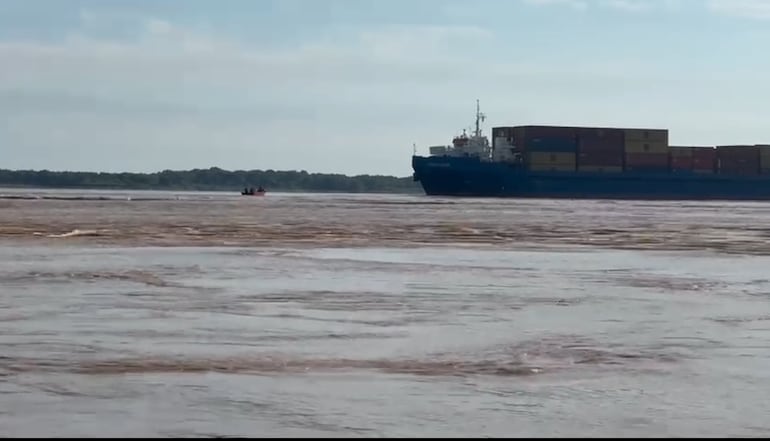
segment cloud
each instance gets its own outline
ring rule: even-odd
[[[0,145],[7,149],[5,167],[143,171],[200,167],[298,169],[327,172],[408,174],[412,142],[422,146],[448,142],[455,131],[472,123],[476,97],[490,118],[485,128],[522,122],[668,125],[667,118],[677,112],[699,122],[728,120],[727,114],[703,119],[696,112],[731,107],[712,104],[743,93],[724,87],[726,71],[737,85],[762,79],[754,68],[755,78],[744,77],[731,66],[709,71],[709,75],[692,77],[692,70],[669,65],[663,70],[629,52],[626,58],[589,53],[567,63],[560,57],[528,57],[528,46],[472,25],[402,25],[332,26],[297,43],[239,39],[184,26],[169,20],[125,14],[83,12],[82,26],[58,41],[0,40]],[[698,106],[680,99],[683,83],[689,87]],[[747,116],[762,113],[744,104]],[[751,98],[764,105],[763,96],[755,95]]]
[[[659,10],[673,11],[681,9],[686,2],[697,7],[699,0],[598,0],[521,0],[526,4],[541,6],[563,6],[578,10],[587,10],[593,8],[608,8],[629,13],[636,13],[648,11]]]
[[[628,12],[640,12],[649,10],[656,6],[648,0],[643,1],[635,0],[606,0],[605,2],[606,6],[623,11]]]
[[[201,85],[219,87],[264,83],[274,87],[296,82],[309,86],[332,82],[370,83],[375,80],[393,84],[428,75],[461,78],[465,73],[449,67],[456,65],[454,51],[475,48],[491,38],[491,33],[481,28],[470,26],[389,26],[347,33],[336,39],[318,40],[288,48],[278,48],[267,46],[247,46],[235,41],[194,32],[159,19],[147,19],[142,21],[135,38],[131,41],[96,39],[82,33],[72,34],[60,44],[29,42],[0,42],[0,59],[7,68],[0,71],[1,87],[46,84],[90,91],[102,89],[117,91],[126,87],[161,87],[173,92],[186,85]]]
[[[708,8],[715,13],[745,18],[765,20],[770,19],[770,1],[766,0],[709,0],[708,4]]]
[[[391,129],[408,121],[413,131],[425,130],[431,123],[404,113],[403,108],[434,121],[444,119],[453,106],[435,108],[435,95],[442,88],[463,82],[470,72],[457,68],[456,51],[472,50],[493,37],[486,29],[470,26],[386,26],[344,30],[336,36],[281,48],[223,38],[178,26],[165,20],[83,12],[83,26],[58,43],[25,40],[0,42],[0,143],[13,148],[11,167],[54,167],[113,170],[175,168],[216,165],[233,167],[248,166],[242,158],[246,155],[255,168],[304,168],[322,171],[408,173],[408,147],[400,157],[393,154],[394,145],[410,146],[416,135]],[[122,28],[119,37],[106,38],[102,30],[119,22]]]
[[[584,10],[588,8],[586,1],[580,0],[523,0],[525,3],[538,6],[566,6],[573,9],[578,10]]]
[[[482,28],[471,26],[383,26],[375,28],[349,29],[337,36],[289,47],[247,46],[240,42],[197,32],[157,19],[141,19],[134,22],[134,38],[130,40],[95,39],[83,33],[74,33],[61,43],[17,42],[0,43],[0,86],[0,111],[49,114],[55,111],[150,120],[206,117],[216,121],[254,119],[254,128],[274,123],[315,124],[335,119],[328,111],[332,108],[349,120],[375,127],[384,127],[400,118],[400,109],[406,108],[432,115],[435,120],[467,104],[458,103],[464,99],[472,104],[484,87],[497,82],[511,84],[517,81],[567,82],[601,80],[622,77],[631,67],[623,60],[607,64],[587,59],[584,64],[572,64],[568,76],[562,73],[563,67],[493,59],[481,68],[469,70],[456,54],[474,52],[494,44],[494,35]],[[447,90],[452,90],[457,99],[437,107],[433,103],[446,97]],[[475,84],[476,90],[467,89],[468,84]],[[361,111],[362,102],[370,106]]]

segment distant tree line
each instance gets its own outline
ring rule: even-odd
[[[0,169],[0,186],[13,187],[35,187],[101,189],[135,189],[221,191],[239,191],[244,188],[262,186],[269,191],[379,193],[416,193],[422,191],[418,183],[414,182],[411,177],[401,177],[374,175],[347,176],[342,174],[309,173],[305,171],[244,170],[230,171],[213,167],[206,169],[197,169],[182,171],[166,170],[154,173],[117,173],[34,170],[8,170]]]

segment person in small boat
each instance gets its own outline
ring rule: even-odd
[[[241,194],[244,195],[255,195],[255,189],[256,188],[253,187],[249,188],[245,188],[243,189]],[[264,188],[260,185],[256,191],[257,193],[261,193],[265,192]]]

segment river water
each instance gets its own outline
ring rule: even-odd
[[[770,379],[770,205],[751,203],[704,203],[454,199],[386,195],[278,194],[256,197],[209,193],[0,190],[0,436],[319,436],[323,437],[488,436],[767,436],[770,432],[768,386]]]

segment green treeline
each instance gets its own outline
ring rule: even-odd
[[[13,187],[43,187],[58,188],[160,190],[239,191],[246,187],[255,187],[262,186],[269,191],[346,192],[357,193],[416,193],[422,191],[418,183],[414,182],[411,177],[400,178],[391,176],[369,175],[348,176],[340,174],[309,173],[305,171],[278,171],[270,170],[228,171],[214,167],[207,169],[197,169],[182,171],[166,170],[154,173],[119,173],[56,171],[6,170],[0,169],[0,186]]]

